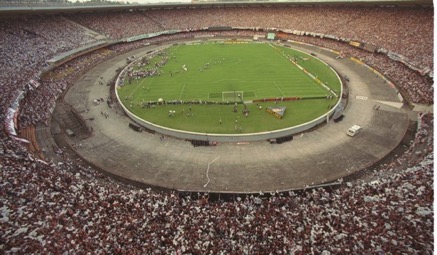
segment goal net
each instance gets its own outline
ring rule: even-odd
[[[222,100],[226,102],[239,102],[243,101],[243,95],[244,95],[243,91],[223,91],[222,94]]]

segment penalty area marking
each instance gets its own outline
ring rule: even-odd
[[[213,84],[216,83],[233,82],[231,81],[243,83],[247,81],[239,79],[238,79],[223,79],[219,80],[212,82]]]
[[[207,183],[205,183],[203,187],[207,187],[208,183],[209,185],[210,180],[209,175],[209,171],[210,165],[221,157],[222,156],[219,156],[212,161],[208,163],[208,166],[206,171],[206,175],[208,180]]]

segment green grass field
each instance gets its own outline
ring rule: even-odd
[[[325,99],[332,94],[327,88],[321,85],[291,62],[288,58],[294,58],[300,66],[324,83],[333,91],[340,91],[341,84],[336,75],[326,65],[309,55],[288,48],[266,43],[207,43],[192,45],[174,45],[149,60],[148,65],[136,66],[134,70],[146,70],[157,69],[161,74],[139,79],[124,79],[124,86],[118,88],[118,93],[123,104],[133,113],[146,120],[159,125],[182,130],[211,133],[248,133],[275,130],[297,125],[311,120],[324,114],[339,99]],[[241,101],[231,92],[242,91],[241,96],[250,112],[247,117],[242,114],[244,104],[237,104],[237,112],[233,112],[234,104],[221,104],[230,101]],[[286,112],[281,120],[264,110],[270,106],[286,106]],[[268,98],[287,98],[298,97],[303,99],[294,101],[249,103],[253,100]],[[168,102],[176,100],[186,102],[182,104],[160,104],[153,107],[144,107],[146,102],[157,102],[160,98]],[[157,67],[155,65],[167,59],[164,65]],[[195,104],[188,102],[199,101],[210,103]],[[169,116],[169,111],[175,111],[174,116]]]

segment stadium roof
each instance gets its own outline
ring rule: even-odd
[[[194,8],[227,7],[271,6],[313,6],[322,5],[355,6],[362,6],[413,7],[433,7],[433,0],[384,0],[386,1],[372,0],[345,1],[341,0],[291,0],[287,1],[277,0],[267,1],[269,0],[257,1],[235,1],[231,0],[213,1],[194,0],[193,2],[164,2],[145,4],[141,4],[137,3],[133,4],[107,5],[90,5],[90,3],[79,5],[72,3],[60,6],[46,5],[31,6],[27,5],[12,6],[8,6],[6,2],[0,2],[0,16],[8,16],[20,14],[39,14],[44,13],[48,14],[71,13],[106,11],[135,10],[150,9]]]

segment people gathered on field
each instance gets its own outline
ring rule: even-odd
[[[355,254],[363,253],[380,254],[432,254],[433,247],[433,115],[428,113],[419,114],[418,129],[406,152],[391,161],[367,171],[365,178],[346,180],[334,187],[309,189],[285,193],[240,195],[212,199],[210,194],[179,194],[175,192],[161,192],[138,188],[123,184],[104,176],[81,160],[70,158],[65,148],[53,147],[54,158],[39,159],[20,142],[1,131],[0,168],[0,250],[7,254],[16,253],[47,253],[80,254],[84,253],[147,254]],[[101,61],[121,53],[152,43],[206,36],[252,36],[264,33],[258,28],[274,28],[323,33],[365,42],[402,56],[417,66],[433,68],[433,8],[322,7],[285,7],[205,8],[167,9],[74,14],[39,15],[14,18],[3,18],[0,27],[0,91],[0,121],[5,124],[7,112],[19,94],[24,93],[18,109],[18,128],[23,129],[29,126],[48,125],[57,99],[74,83],[76,77]],[[423,75],[381,53],[373,53],[349,45],[341,41],[307,35],[289,35],[288,39],[304,42],[336,50],[348,57],[357,58],[381,72],[403,92],[412,103],[433,104],[433,81],[430,75]],[[178,29],[185,32],[128,43],[117,43],[82,55],[48,72],[43,72],[49,67],[47,60],[66,52],[103,40],[111,41],[137,35]],[[238,31],[207,31],[200,28],[226,26],[257,28]]]

